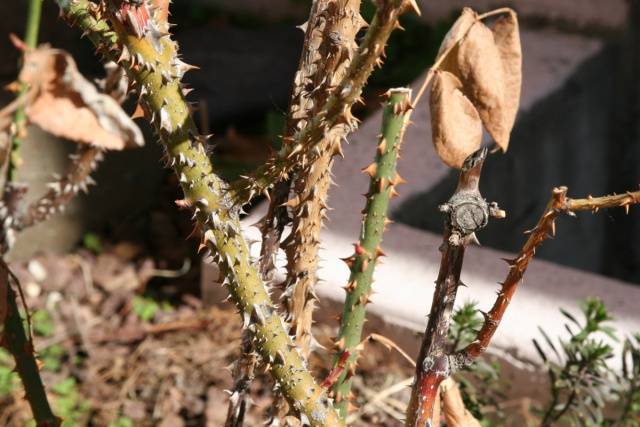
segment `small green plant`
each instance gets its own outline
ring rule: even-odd
[[[133,311],[137,316],[141,320],[146,322],[152,320],[161,308],[157,301],[153,300],[153,299],[141,296],[135,296],[132,301],[132,307]]]
[[[97,254],[102,253],[102,242],[101,237],[94,233],[88,232],[83,237],[83,246],[87,249]]]
[[[455,375],[455,379],[460,389],[465,406],[478,420],[485,427],[494,427],[498,426],[484,416],[486,409],[492,409],[496,419],[504,416],[499,410],[499,403],[505,397],[501,390],[500,377],[500,365],[479,358],[474,364],[467,366]],[[452,317],[452,322],[449,332],[449,340],[451,347],[451,352],[459,351],[471,343],[475,338],[477,331],[484,322],[479,312],[475,301],[468,301],[456,309]]]
[[[608,379],[611,371],[606,362],[613,357],[613,348],[601,339],[604,334],[615,340],[614,328],[606,324],[612,319],[601,300],[597,299],[587,299],[581,306],[584,322],[579,321],[567,311],[561,310],[562,314],[570,321],[565,326],[570,335],[570,340],[559,339],[558,345],[540,328],[547,350],[534,338],[533,342],[543,362],[549,378],[551,399],[543,413],[541,426],[545,427],[555,425],[562,420],[567,420],[575,425],[603,425],[604,421],[603,411],[608,395]],[[556,360],[551,360],[548,354],[549,350],[553,352]]]
[[[134,421],[129,418],[125,416],[120,416],[116,421],[112,422],[107,426],[109,427],[134,427]]]
[[[45,337],[49,337],[53,335],[55,326],[53,320],[48,312],[44,310],[37,310],[32,313],[31,319],[34,333],[38,336]]]
[[[88,401],[84,400],[81,396],[76,381],[73,377],[68,377],[57,383],[51,387],[51,391],[55,394],[54,405],[56,412],[63,420],[62,427],[77,427],[84,426],[90,409],[90,405]]]
[[[13,370],[13,363],[11,355],[4,349],[0,348],[0,397],[10,395],[16,386],[18,379],[17,373]]]
[[[613,420],[609,418],[606,422],[606,426],[611,427],[640,427],[640,333],[636,333],[631,337],[625,339],[622,355],[622,367],[621,372],[616,374],[612,383],[612,393],[617,402],[619,409],[619,417]]]

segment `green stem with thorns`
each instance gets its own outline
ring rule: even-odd
[[[9,181],[15,181],[17,170],[21,163],[20,154],[20,149],[26,133],[26,115],[23,107],[19,107],[15,113],[14,118],[14,126],[11,143],[11,147],[8,159],[7,176]],[[29,0],[28,11],[24,42],[27,48],[32,49],[37,47],[43,0]],[[24,96],[27,92],[29,88],[27,84],[21,84],[17,98]]]
[[[189,68],[177,58],[177,47],[169,37],[164,35],[153,43],[150,34],[140,37],[130,34],[114,12],[105,13],[87,0],[57,0],[64,16],[84,31],[100,53],[121,63],[141,94],[141,102],[148,116],[154,121],[161,143],[165,147],[168,161],[178,176],[185,196],[184,203],[192,207],[196,221],[203,232],[203,245],[210,249],[226,280],[231,298],[243,317],[245,327],[251,331],[254,344],[262,357],[271,364],[272,374],[283,394],[292,405],[311,426],[339,426],[343,425],[326,392],[314,379],[307,368],[305,360],[294,345],[255,267],[250,260],[248,246],[241,233],[238,210],[232,207],[223,181],[213,173],[212,165],[202,143],[204,139],[195,135],[195,127],[182,92],[180,77]],[[161,34],[167,30],[159,25]]]
[[[346,296],[340,328],[337,338],[334,370],[338,367],[343,353],[349,354],[345,370],[338,378],[333,388],[340,415],[346,418],[351,387],[351,377],[356,366],[366,312],[366,308],[371,292],[374,271],[377,260],[383,253],[380,246],[387,219],[387,212],[390,199],[395,194],[395,186],[403,181],[396,172],[398,154],[402,143],[404,131],[407,125],[411,106],[411,91],[407,89],[391,89],[383,112],[382,135],[378,146],[375,161],[363,171],[370,175],[370,184],[366,199],[364,218],[360,238],[356,246],[355,254],[347,259],[351,272],[348,284],[345,288]]]
[[[61,420],[55,416],[49,403],[34,353],[33,344],[26,331],[16,301],[17,297],[10,284],[9,278],[11,274],[5,262],[1,261],[0,267],[7,305],[3,326],[0,330],[0,345],[6,348],[12,355],[16,363],[15,368],[23,384],[25,391],[25,396],[31,408],[35,420],[38,427],[55,427],[60,425]],[[15,181],[17,170],[21,162],[19,153],[26,131],[26,115],[23,107],[19,107],[15,113],[13,123],[11,142],[7,158],[7,183]],[[30,0],[24,38],[25,45],[29,50],[37,47],[43,0]],[[19,90],[18,97],[24,96],[29,88],[26,84],[22,84]]]

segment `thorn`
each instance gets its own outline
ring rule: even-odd
[[[397,186],[395,185],[405,184],[408,182],[403,178],[397,173],[396,173],[395,177],[390,182],[392,185]]]
[[[180,209],[187,209],[191,206],[190,202],[186,199],[181,199],[179,200],[175,200],[175,202],[176,206]]]
[[[386,253],[382,250],[380,246],[378,245],[375,250],[375,257],[376,259],[380,257],[386,256]]]
[[[352,268],[355,261],[355,257],[353,256],[352,256],[345,258],[341,258],[341,259],[349,268],[350,269]]]
[[[356,282],[354,281],[350,281],[342,288],[348,293],[350,293],[355,290],[356,286]],[[340,318],[337,320],[341,321],[341,315]]]
[[[386,139],[384,138],[383,137],[377,147],[377,151],[380,156],[381,156],[385,153],[386,149]]]
[[[355,250],[355,254],[359,256],[364,254],[368,255],[368,252],[359,242],[354,244]]]
[[[376,163],[371,163],[370,165],[366,167],[361,170],[362,172],[367,174],[371,177],[374,177],[376,173],[377,169],[377,167]]]

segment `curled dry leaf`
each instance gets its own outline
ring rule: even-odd
[[[472,103],[462,92],[462,84],[456,76],[446,71],[436,71],[430,95],[430,103],[433,141],[437,154],[449,167],[461,168],[465,159],[480,147],[482,138],[482,124],[478,112]]]
[[[42,47],[25,52],[24,65],[18,77],[21,82],[28,84],[30,88],[25,111],[29,120],[51,134],[77,142],[89,144],[108,149],[117,150],[143,145],[144,141],[141,131],[116,101],[108,95],[99,92],[96,87],[80,74],[72,57],[64,51],[47,47]]]
[[[480,21],[477,13],[469,8],[465,8],[460,16],[442,42],[437,56],[442,62],[439,69],[451,72],[459,78],[463,85],[463,92],[474,104],[486,129],[503,151],[507,149],[511,132],[519,106],[522,77],[522,57],[518,24],[515,12],[511,11],[505,16],[498,19],[491,30]],[[440,57],[448,52],[446,59]]]
[[[505,86],[504,71],[500,52],[494,40],[494,36],[490,29],[478,20],[471,27],[467,35],[458,47],[454,66],[451,71],[460,78],[464,88],[464,92],[476,107],[487,130],[500,147],[508,145],[510,130],[505,123]]]
[[[493,33],[495,42],[499,50],[503,66],[504,74],[504,83],[505,89],[504,96],[503,119],[503,126],[509,133],[513,127],[519,107],[520,101],[522,78],[522,53],[518,22],[516,13],[511,11],[507,15],[501,16],[491,28]],[[496,141],[503,151],[507,150],[509,140],[508,135],[506,141]]]
[[[460,42],[467,33],[472,25],[476,22],[478,14],[470,8],[465,7],[459,17],[445,36],[439,49],[436,60],[437,60],[458,42]],[[452,58],[455,58],[455,52],[453,50],[449,53]]]
[[[477,419],[466,409],[459,389],[456,383],[450,378],[445,379],[440,386],[440,391],[442,402],[442,408],[445,418],[447,427],[481,427],[481,425]]]

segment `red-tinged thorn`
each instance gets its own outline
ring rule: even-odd
[[[23,40],[19,38],[16,34],[10,32],[9,37],[9,38],[14,47],[22,52],[26,52],[29,48]]]
[[[175,200],[175,202],[176,206],[180,209],[186,209],[190,207],[191,206],[190,202],[186,199],[178,199],[180,200]]]
[[[386,256],[386,253],[382,250],[380,246],[377,246],[375,250],[376,251],[375,258],[377,258],[381,257]]]
[[[399,193],[394,189],[396,188],[391,187],[390,192],[390,198],[394,198],[399,196]]]
[[[359,255],[367,254],[368,256],[368,252],[359,242],[354,244],[355,250],[356,255],[361,256]]]

